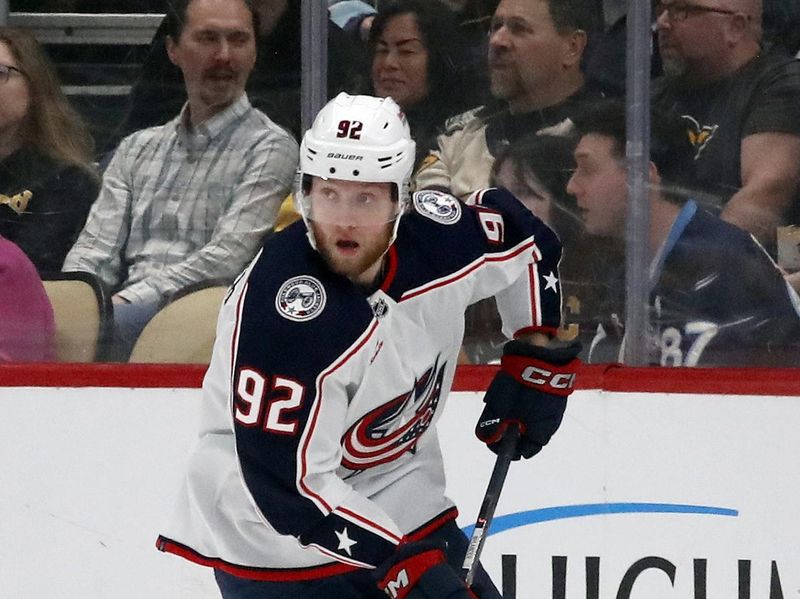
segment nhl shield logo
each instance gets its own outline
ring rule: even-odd
[[[283,317],[293,321],[300,322],[311,320],[321,313],[326,303],[326,294],[323,286],[316,278],[308,276],[299,276],[288,280],[282,285],[276,297],[275,305],[277,310]]]
[[[383,298],[378,298],[378,300],[371,304],[372,310],[376,319],[380,320],[385,316],[388,311],[388,306]]]
[[[461,216],[461,206],[458,200],[450,194],[432,190],[426,190],[413,193],[413,200],[416,211],[426,217],[442,224],[452,224],[458,221]]]

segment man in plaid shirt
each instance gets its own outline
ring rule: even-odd
[[[169,3],[170,34],[166,41],[169,57],[183,72],[188,98],[179,116],[166,124],[136,132],[122,141],[104,174],[102,188],[82,232],[65,261],[63,270],[95,272],[113,291],[115,338],[121,358],[125,358],[139,333],[166,297],[187,286],[204,280],[231,281],[254,255],[266,233],[273,227],[280,204],[290,190],[299,157],[296,141],[265,115],[251,106],[244,89],[256,59],[255,38],[257,16],[249,0],[183,0]]]

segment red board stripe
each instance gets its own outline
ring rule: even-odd
[[[583,389],[601,389],[610,391],[639,392],[729,394],[775,396],[800,396],[800,369],[728,369],[630,368],[615,364],[611,365],[584,365],[579,371],[577,387]],[[137,388],[198,388],[201,384],[207,367],[200,365],[141,364],[71,364],[54,363],[50,364],[0,364],[0,387],[114,387]],[[459,366],[453,387],[455,391],[484,391],[497,370],[497,366]]]

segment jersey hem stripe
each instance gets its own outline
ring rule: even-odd
[[[272,582],[287,582],[320,579],[344,574],[362,569],[358,567],[337,561],[332,563],[304,568],[263,568],[237,565],[218,558],[208,557],[187,546],[160,534],[155,544],[159,551],[176,555],[196,564],[221,570],[236,577],[252,580]],[[415,541],[423,539],[448,522],[457,518],[458,514],[457,508],[453,507],[433,518],[404,537],[407,541]]]
[[[305,568],[262,568],[243,566],[230,563],[218,558],[207,557],[188,547],[166,537],[159,536],[156,545],[160,551],[176,555],[197,564],[221,570],[236,577],[252,580],[272,582],[286,582],[319,579],[348,573],[362,569],[357,567],[338,562]]]

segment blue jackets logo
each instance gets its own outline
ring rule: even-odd
[[[349,470],[361,471],[396,459],[406,452],[413,450],[419,439],[432,423],[441,395],[442,384],[446,364],[439,366],[438,361],[415,382],[413,388],[373,410],[351,426],[342,439],[343,454],[341,464]]]
[[[288,280],[282,285],[277,294],[275,304],[277,311],[285,318],[293,321],[300,322],[311,320],[320,314],[326,305],[326,294],[323,286],[316,278],[308,276],[299,276]]]
[[[452,224],[458,221],[461,216],[461,206],[458,200],[450,194],[431,190],[425,190],[413,193],[413,201],[416,211],[420,214],[436,222],[443,224]]]

